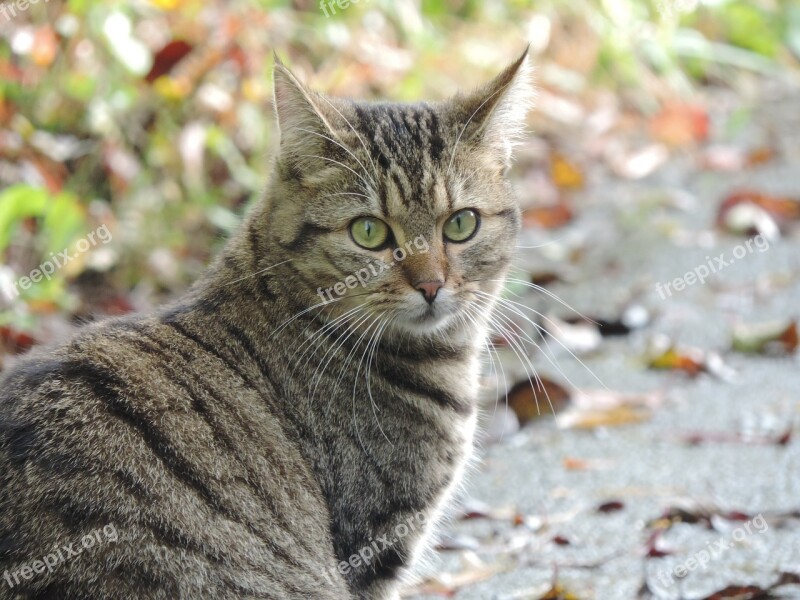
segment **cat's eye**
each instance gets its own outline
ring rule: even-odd
[[[378,219],[370,217],[362,217],[353,221],[350,226],[350,232],[352,237],[356,244],[366,249],[374,250],[382,247],[388,241],[390,234],[390,230],[387,224]]]
[[[449,241],[458,243],[467,241],[477,232],[479,225],[479,217],[477,213],[470,209],[465,209],[457,212],[450,217],[445,223],[443,229],[444,237]]]

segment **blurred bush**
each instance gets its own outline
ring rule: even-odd
[[[0,324],[30,330],[46,316],[86,318],[146,307],[185,288],[238,222],[244,207],[262,192],[274,139],[270,78],[274,49],[317,87],[339,95],[404,100],[444,96],[478,83],[515,56],[529,39],[535,56],[543,106],[536,128],[545,133],[565,127],[571,106],[610,92],[625,106],[648,115],[677,98],[694,96],[702,86],[753,87],[765,76],[788,77],[800,54],[800,6],[789,0],[733,1],[659,0],[505,0],[321,0],[270,1],[132,0],[48,0],[22,10],[20,2],[8,2],[0,14],[0,253]],[[74,261],[49,280],[14,295],[14,284],[54,253],[71,247],[100,224],[114,232],[113,242]]]

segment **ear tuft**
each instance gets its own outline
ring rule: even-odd
[[[525,134],[526,117],[534,102],[535,92],[532,81],[533,69],[529,63],[529,46],[522,55],[493,80],[468,96],[454,99],[459,114],[466,116],[462,138],[476,146],[486,149],[499,161],[507,167],[510,163],[514,148],[521,142]]]

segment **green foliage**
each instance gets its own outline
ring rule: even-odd
[[[531,38],[537,64],[578,82],[572,90],[607,87],[648,110],[671,93],[688,95],[706,80],[729,81],[734,70],[764,73],[800,54],[800,6],[789,0],[719,0],[682,12],[689,0],[449,0],[410,2],[360,0],[326,18],[318,0],[107,0],[37,3],[0,33],[0,252],[15,274],[25,274],[33,257],[63,250],[97,224],[88,203],[123,230],[124,259],[114,265],[108,283],[124,294],[140,283],[169,294],[182,290],[240,221],[241,212],[261,194],[277,138],[272,116],[270,81],[273,49],[305,75],[315,71],[316,84],[336,94],[404,100],[441,97],[479,82]],[[24,299],[61,295],[68,275],[60,272],[55,284],[38,285]],[[162,53],[171,42],[185,42],[189,52],[172,66]],[[37,226],[20,236],[20,224],[33,219]],[[32,303],[13,307],[24,318]],[[33,247],[19,253],[21,239]],[[146,76],[153,65],[164,72]],[[25,183],[44,180],[45,187]]]
[[[47,190],[19,183],[0,192],[0,251],[5,252],[11,244],[21,224],[26,220],[33,219],[37,222],[39,233],[37,237],[39,244],[32,261],[37,266],[51,259],[52,255],[69,249],[86,230],[85,211],[75,196],[66,192],[51,195]],[[65,294],[65,272],[58,270],[50,276],[27,289],[19,289],[23,301],[58,305],[64,308],[71,306],[73,301]]]
[[[19,183],[0,192],[0,251],[5,251],[11,242],[18,227],[23,220],[31,218],[39,219],[41,223],[42,252],[46,255],[52,252],[62,251],[73,243],[85,229],[84,209],[75,196],[67,192],[51,195],[44,189]]]

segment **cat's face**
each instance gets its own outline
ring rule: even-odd
[[[271,234],[289,258],[310,305],[327,303],[323,309],[353,326],[382,328],[422,334],[441,331],[452,325],[476,323],[490,308],[510,261],[520,223],[519,210],[504,176],[515,139],[521,131],[531,92],[525,56],[488,85],[472,95],[433,104],[368,104],[323,97],[306,89],[280,64],[276,69],[276,101],[281,129],[281,152],[278,160],[279,196],[274,197],[270,215]]]

